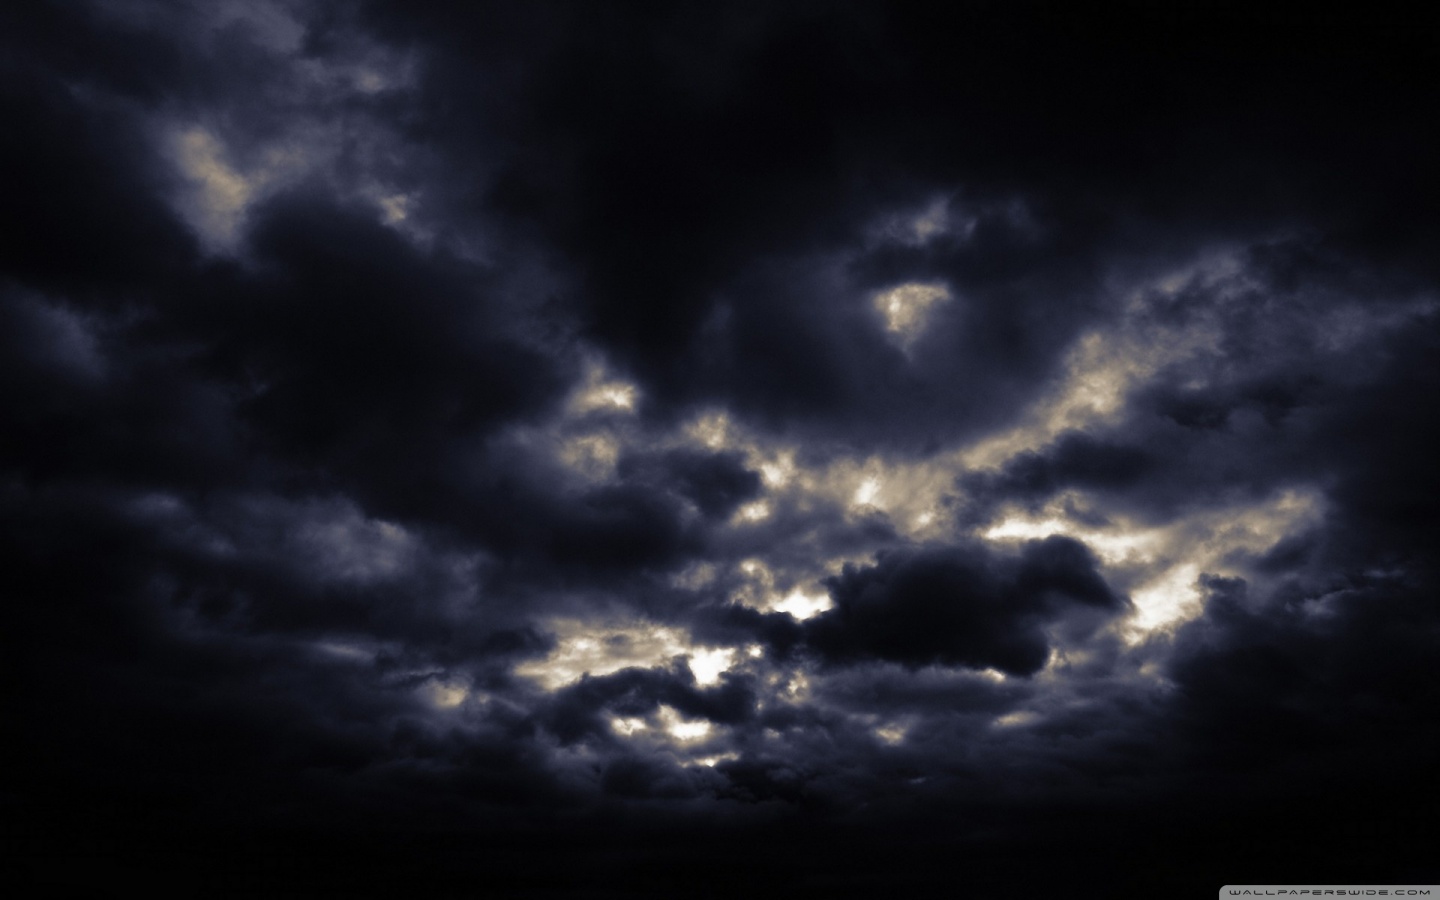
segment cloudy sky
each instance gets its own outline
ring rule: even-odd
[[[8,6],[0,14],[4,241],[0,245],[0,642],[6,688],[5,833],[35,877],[91,889],[138,880],[164,893],[405,891],[408,896],[882,896],[1023,897],[1047,884],[1102,883],[1104,896],[1210,896],[1223,882],[1433,882],[1439,685],[1440,203],[1433,34],[1402,16],[1341,6],[961,4],[942,14],[893,3],[399,3],[93,0]]]

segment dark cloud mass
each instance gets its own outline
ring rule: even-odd
[[[1432,447],[1440,438],[1440,190],[1430,131],[1440,99],[1432,29],[1412,11],[1342,4],[479,3],[87,0],[10,5],[0,12],[0,221],[0,635],[9,758],[0,798],[12,880],[27,897],[143,886],[158,895],[659,896],[1210,897],[1223,883],[1440,883],[1434,859],[1440,496]]]
[[[1015,559],[996,559],[979,546],[883,553],[875,566],[863,569],[849,568],[827,582],[836,606],[808,623],[809,641],[824,658],[840,661],[871,658],[900,662],[914,668],[929,665],[993,668],[1010,675],[1029,676],[1042,669],[1050,653],[1042,626],[1050,619],[1063,617],[1070,607],[1091,607],[1114,612],[1124,603],[1111,592],[1083,544],[1069,538],[1054,536],[1027,545]]]

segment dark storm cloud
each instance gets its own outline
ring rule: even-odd
[[[754,715],[754,688],[743,680],[730,678],[720,688],[698,689],[689,670],[672,671],[631,668],[604,677],[586,677],[577,684],[558,691],[538,718],[564,743],[571,743],[584,737],[612,733],[606,716],[636,717],[650,714],[662,703],[687,716],[727,725],[739,724]]]
[[[231,5],[48,4],[1,12],[6,236],[0,255],[0,635],[16,755],[0,803],[40,874],[95,889],[111,874],[175,872],[185,892],[234,872],[236,889],[574,892],[739,894],[761,884],[794,893],[1034,896],[1038,869],[1178,895],[1245,873],[1428,881],[1436,640],[1436,177],[1425,127],[1435,108],[1429,30],[1386,10],[972,4],[940,13],[919,5],[284,4]],[[1111,414],[1042,428],[981,470],[935,474],[958,517],[920,544],[899,511],[852,502],[847,472],[941,463],[1069,383],[1134,373]],[[1139,637],[1126,632],[1130,588],[1191,550],[1186,516],[1249,508],[1289,491],[1314,501],[1315,514],[1274,543],[1216,553],[1195,619]],[[1157,563],[1101,563],[1081,541],[1057,536],[1005,550],[974,535],[1012,507],[1038,515],[1052,505],[1089,528],[1127,521],[1174,530]],[[702,685],[699,651],[545,688],[532,675],[588,637],[605,653],[604,616],[627,628],[667,627],[734,665]],[[914,333],[888,330],[875,296],[909,283],[939,295]],[[728,414],[744,437],[703,451],[680,427],[704,411]],[[633,384],[636,409],[588,409],[574,400],[600,376]],[[828,588],[835,608],[806,620],[750,606]],[[778,447],[800,467],[785,484],[758,468]],[[1114,370],[1067,369],[1094,337]],[[690,743],[664,731],[671,713],[711,731]]]
[[[34,798],[48,797],[49,807],[26,807],[39,828],[94,827],[137,818],[145,828],[186,821],[245,822],[271,815],[285,792],[322,790],[326,771],[355,771],[386,755],[387,731],[424,711],[404,686],[371,669],[276,638],[274,631],[314,628],[298,606],[326,606],[320,597],[273,597],[270,602],[289,603],[292,621],[265,623],[266,615],[247,616],[243,601],[248,589],[261,593],[286,584],[278,571],[266,578],[257,561],[247,566],[205,566],[95,500],[72,492],[25,497],[10,491],[6,496],[7,661],[29,675],[13,702],[28,725],[17,749]],[[331,600],[328,624],[349,631],[357,625]],[[415,622],[417,610],[402,606],[401,616]],[[370,723],[358,731],[345,721]]]
[[[1175,242],[1262,233],[1312,216],[1365,231],[1419,207],[1400,197],[1434,192],[1433,178],[1413,183],[1417,133],[1406,67],[1419,65],[1424,52],[1390,21],[1346,25],[1305,15],[1258,17],[1236,10],[1205,16],[1122,9],[1085,13],[1034,6],[1008,13],[982,6],[939,13],[904,7],[678,10],[538,8],[525,14],[488,9],[411,17],[387,9],[380,22],[437,40],[424,85],[429,94],[491,108],[491,70],[505,72],[518,93],[500,108],[510,155],[490,197],[521,226],[535,228],[572,263],[584,286],[578,313],[590,332],[622,355],[643,379],[653,402],[672,404],[724,398],[769,422],[842,424],[851,440],[922,439],[991,422],[1050,371],[1055,352],[1099,309],[1100,258],[1172,253]],[[913,369],[876,335],[867,290],[922,277],[948,280],[966,308]],[[894,197],[923,208],[935,193],[951,197],[955,218],[974,223],[914,249],[866,248],[861,236]],[[531,36],[539,66],[529,70],[496,44],[496,29]],[[1326,58],[1362,58],[1382,46],[1395,65],[1331,69]],[[859,279],[840,286],[820,275],[831,259],[856,265]],[[1019,219],[990,209],[1027,210]],[[1358,149],[1345,134],[1367,135]]]
[[[1354,479],[1388,481],[1390,473],[1414,464],[1409,457],[1429,427],[1427,412],[1414,406],[1430,370],[1421,360],[1435,329],[1434,293],[1411,273],[1377,269],[1332,243],[1304,235],[1259,242],[1232,254],[1218,272],[1193,272],[1172,289],[1142,294],[1142,312],[1118,327],[1139,344],[1177,341],[1188,346],[1138,384],[1118,416],[1058,435],[1046,445],[1016,453],[994,468],[962,473],[951,501],[957,520],[967,527],[983,526],[1009,505],[1034,511],[1058,500],[1076,520],[1105,524],[1105,510],[1153,522],[1165,522],[1179,511],[1249,501],[1289,489],[1331,488],[1330,500],[1353,496],[1335,488]],[[1397,454],[1390,465],[1374,465],[1383,451]]]
[[[713,518],[726,518],[741,504],[756,497],[761,491],[761,480],[758,474],[746,468],[741,457],[734,453],[706,454],[691,450],[679,450],[669,452],[654,460],[638,457],[629,457],[619,462],[618,473],[621,478],[632,478],[647,473],[662,484],[671,485],[676,492],[692,502],[706,515]]]
[[[917,667],[932,664],[994,668],[1012,675],[1032,675],[1046,664],[1050,651],[1044,627],[1075,609],[1090,608],[1103,616],[1118,613],[1127,604],[1113,593],[1097,571],[1094,558],[1082,544],[1059,536],[1026,545],[1015,559],[1001,558],[978,546],[883,554],[873,567],[848,569],[828,583],[836,606],[806,624],[807,640],[824,658],[835,661],[874,659],[890,660]]]
[[[981,525],[993,516],[999,503],[1014,503],[1034,507],[1041,505],[1056,494],[1068,489],[1113,490],[1126,488],[1142,480],[1147,469],[1156,465],[1149,452],[1138,447],[1104,440],[1082,432],[1065,432],[1051,445],[1039,451],[1024,451],[1008,459],[999,471],[967,473],[956,480],[959,495],[955,500],[957,517],[965,525]]]
[[[122,104],[83,103],[63,79],[68,68],[96,64],[97,55],[82,42],[111,43],[87,29],[76,29],[47,20],[68,18],[61,9],[37,10],[34,18],[6,13],[8,34],[3,93],[0,97],[8,125],[0,146],[0,163],[7,175],[6,231],[14,235],[0,252],[5,277],[73,290],[79,298],[112,305],[166,276],[194,252],[194,241],[166,209],[157,192],[161,182],[157,168],[143,153],[143,128]],[[159,70],[175,64],[167,46],[141,58],[147,48],[131,46],[129,53],[110,51],[99,58],[120,56],[127,71],[145,71],[138,58],[152,59]]]

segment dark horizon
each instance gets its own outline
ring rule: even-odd
[[[0,243],[0,556],[10,752],[3,832],[41,893],[137,886],[163,895],[698,896],[1210,897],[1224,883],[1437,883],[1434,768],[1439,742],[1436,440],[1440,430],[1440,208],[1434,32],[1411,13],[1359,5],[893,3],[415,3],[270,0],[176,3],[89,0],[1,10],[5,243]]]

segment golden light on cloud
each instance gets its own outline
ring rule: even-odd
[[[1198,581],[1201,574],[1236,575],[1227,561],[1236,554],[1261,554],[1288,536],[1318,522],[1323,504],[1317,491],[1285,490],[1266,500],[1191,512],[1163,525],[1141,526],[1118,517],[1101,527],[1076,521],[1065,513],[1066,502],[1084,499],[1074,495],[1058,498],[1038,516],[1006,515],[981,534],[989,541],[1008,542],[1039,539],[1061,534],[1085,543],[1107,567],[1151,567],[1154,572],[1131,592],[1134,611],[1124,624],[1123,633],[1133,643],[1152,633],[1192,618],[1201,611],[1201,592]]]
[[[590,480],[605,480],[613,474],[620,452],[620,443],[614,436],[602,432],[577,436],[564,441],[558,446],[558,458],[562,464],[576,474]]]
[[[575,619],[551,621],[549,626],[558,636],[557,646],[547,657],[522,663],[514,669],[517,675],[535,680],[548,690],[555,690],[578,681],[586,675],[601,677],[630,667],[647,668],[665,667],[678,657],[685,657],[698,685],[707,686],[718,683],[724,673],[734,666],[737,655],[735,648],[719,648],[694,645],[681,629],[640,623],[625,625],[598,625]]]
[[[1120,520],[1101,528],[1078,523],[1053,510],[1058,504],[1052,504],[1052,510],[1040,518],[1017,515],[1007,516],[983,532],[982,536],[988,540],[1000,542],[1044,539],[1052,535],[1064,535],[1082,541],[1105,563],[1114,564],[1150,559],[1164,540],[1166,529],[1139,527]]]
[[[614,717],[610,722],[612,729],[617,733],[626,736],[631,736],[648,729],[649,725],[644,719],[631,717]]]
[[[760,500],[743,505],[737,509],[734,518],[737,522],[754,523],[762,521],[770,517],[772,511],[769,502]]]
[[[453,709],[463,703],[469,697],[469,691],[465,687],[448,682],[430,681],[424,685],[422,692],[426,699],[437,708],[444,709]]]
[[[828,594],[813,594],[805,593],[797,589],[769,605],[769,610],[786,613],[799,620],[804,620],[815,616],[832,608],[833,604]]]
[[[683,743],[691,743],[701,741],[709,737],[714,727],[712,723],[705,719],[692,720],[684,718],[673,708],[667,705],[661,705],[658,709],[656,717],[664,731],[677,741]]]
[[[722,762],[732,761],[739,758],[739,754],[733,751],[704,757],[696,759],[695,763],[699,765],[712,768]]]
[[[634,412],[639,400],[639,390],[635,384],[612,376],[601,362],[592,359],[586,364],[584,378],[571,395],[566,408],[572,416],[599,411],[622,413]]]
[[[794,451],[786,451],[776,455],[773,459],[760,462],[758,468],[765,486],[772,488],[780,488],[786,486],[795,474]]]
[[[1021,710],[1001,716],[995,719],[993,723],[997,728],[1014,728],[1032,724],[1040,719],[1039,714],[1032,711]]]
[[[862,508],[873,506],[881,488],[881,479],[877,476],[871,476],[864,479],[856,489],[852,501],[853,506]]]
[[[236,240],[243,215],[254,193],[255,186],[227,162],[224,148],[213,133],[199,126],[182,129],[173,139],[172,152],[181,173],[191,182],[194,189],[185,206],[190,222],[203,237],[215,247],[229,246]]]
[[[712,450],[724,449],[731,441],[732,424],[728,415],[722,412],[713,411],[702,415],[689,424],[685,430],[690,439]]]
[[[881,317],[886,331],[903,347],[907,347],[921,335],[927,326],[932,309],[939,303],[950,300],[951,296],[947,287],[938,283],[907,283],[875,295],[872,300],[872,306]]]
[[[1191,618],[1200,611],[1201,597],[1197,581],[1203,568],[1197,562],[1185,562],[1165,571],[1160,577],[1149,582],[1131,595],[1136,611],[1128,622],[1126,634],[1138,638],[1164,626]]]
[[[907,729],[903,726],[895,724],[891,724],[873,729],[873,734],[883,742],[890,745],[897,745],[903,742],[907,734]]]

